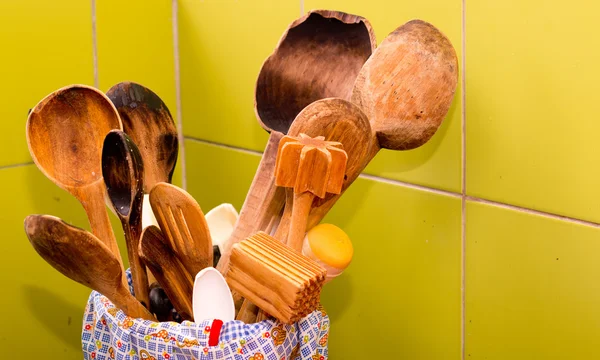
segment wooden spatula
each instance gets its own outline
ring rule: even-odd
[[[163,182],[156,185],[150,192],[150,203],[159,224],[177,257],[182,263],[192,277],[204,268],[213,266],[213,247],[209,229],[203,213],[199,205],[191,195],[179,187]]]
[[[277,186],[293,188],[294,192],[292,215],[292,220],[288,237],[287,244],[296,251],[301,252],[308,217],[314,197],[324,198],[327,193],[339,194],[343,183],[347,159],[347,154],[343,151],[341,143],[325,141],[323,137],[312,138],[302,133],[299,137],[285,136],[281,141],[279,146],[275,173]]]
[[[193,284],[193,279],[174,253],[168,244],[162,232],[158,227],[151,225],[143,230],[139,248],[139,253],[141,258],[148,267],[166,293],[171,302],[183,320],[193,320],[193,308],[192,304]]]
[[[38,254],[60,273],[77,282],[97,291],[106,297],[129,316],[151,320],[156,320],[148,311],[130,292],[119,260],[109,248],[94,235],[84,230],[68,224],[56,217],[47,215],[30,215],[25,220],[25,230],[30,242]]]

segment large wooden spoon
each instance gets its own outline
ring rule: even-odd
[[[102,171],[109,198],[122,224],[124,231],[135,296],[144,306],[149,307],[149,293],[147,273],[139,257],[138,252],[139,241],[142,230],[141,219],[142,215],[143,183],[144,166],[138,149],[129,136],[120,130],[113,130],[105,137],[102,153]]]
[[[369,119],[374,137],[361,166],[347,169],[345,183],[341,193],[355,180],[381,148],[393,150],[406,150],[418,147],[426,143],[440,126],[451,105],[458,81],[458,65],[455,51],[450,42],[440,31],[430,24],[419,20],[414,20],[402,25],[387,37],[364,65],[354,85],[352,101],[358,105]],[[307,229],[311,229],[320,222],[342,194],[331,196],[313,205]],[[342,140],[328,139],[342,142],[345,148],[350,145]],[[315,137],[304,129],[297,129]],[[290,129],[289,135],[296,135]]]
[[[329,97],[338,97],[349,100],[355,79],[363,65],[376,47],[376,41],[371,25],[365,18],[337,11],[321,10],[313,10],[291,23],[280,40],[275,50],[264,62],[257,80],[255,92],[255,111],[260,125],[271,134],[260,164],[240,213],[236,226],[229,240],[224,245],[224,252],[217,268],[222,271],[228,262],[231,246],[253,234],[258,230],[265,230],[275,217],[279,216],[285,202],[284,190],[274,185],[274,169],[278,143],[282,136],[286,133],[297,114],[306,106],[316,100]]]
[[[30,113],[27,121],[26,130],[28,147],[34,162],[43,173],[56,184],[76,197],[82,204],[86,212],[93,232],[112,252],[122,265],[122,262],[115,237],[110,223],[105,203],[105,187],[102,176],[101,163],[101,153],[103,141],[107,133],[113,129],[121,129],[121,123],[118,112],[108,98],[98,90],[84,85],[73,85],[59,89],[42,99]]]
[[[100,293],[106,297],[129,316],[151,320],[155,320],[148,310],[133,297],[129,291],[122,267],[117,258],[97,237],[82,229],[69,225],[57,217],[46,215],[30,215],[25,220],[25,230],[31,244],[41,257],[53,267],[67,277]]]
[[[435,133],[440,126],[451,105],[458,82],[458,63],[455,51],[447,37],[431,24],[420,20],[413,20],[399,27],[388,36],[365,64],[357,78],[353,90],[352,101],[360,107],[369,118],[377,140],[372,143],[372,149],[368,159],[371,160],[381,148],[396,150],[407,150],[416,148],[426,143]]]

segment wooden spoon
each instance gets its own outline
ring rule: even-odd
[[[257,80],[255,92],[255,111],[260,125],[271,134],[260,164],[240,213],[239,219],[229,240],[225,245],[218,269],[223,271],[228,262],[231,246],[253,234],[258,230],[264,230],[279,216],[285,202],[284,191],[274,185],[274,178],[273,174],[278,143],[282,136],[286,133],[297,114],[306,106],[316,100],[329,97],[339,97],[349,100],[355,79],[363,65],[376,47],[375,35],[370,24],[365,18],[337,11],[321,10],[313,10],[291,23],[280,40],[275,50],[264,62]]]
[[[289,131],[289,136],[298,136],[302,133],[312,137],[323,136],[326,141],[332,141],[341,143],[348,158],[344,179],[341,191],[343,192],[358,176],[363,168],[370,149],[373,136],[369,121],[363,112],[355,105],[345,100],[334,98],[329,98],[314,102],[301,111],[294,121]],[[308,230],[312,227],[314,222],[319,222],[339,197],[336,193],[329,193],[323,198],[315,198],[309,215]],[[291,222],[291,216],[293,192],[287,189],[288,200],[275,237],[286,243],[286,238]]]
[[[199,205],[190,194],[176,186],[166,183],[159,183],[150,191],[150,202],[159,224],[170,244],[173,251],[192,277],[204,268],[213,266],[213,249],[211,235],[203,213]]]
[[[101,163],[101,152],[103,141],[107,133],[113,129],[121,129],[121,121],[115,108],[106,96],[95,88],[83,85],[72,85],[60,89],[42,99],[30,113],[27,121],[26,130],[28,147],[34,162],[43,173],[56,184],[76,197],[82,204],[87,214],[93,233],[108,247],[122,265],[121,258],[105,205],[105,187],[102,176]]]
[[[427,142],[435,133],[441,124],[451,105],[458,81],[458,63],[455,51],[448,38],[432,25],[420,20],[413,20],[399,27],[388,36],[365,64],[357,78],[353,90],[352,101],[361,107],[370,120],[377,141],[374,141],[368,158],[369,162],[381,148],[396,150],[407,150],[416,148]]]
[[[386,38],[365,64],[358,77],[354,86],[352,101],[358,105],[369,119],[374,137],[362,165],[354,168],[348,167],[346,172],[347,178],[341,193],[355,180],[381,148],[393,150],[406,150],[418,147],[427,142],[439,127],[451,105],[458,81],[458,65],[455,51],[450,42],[440,31],[430,24],[419,20],[415,20],[402,25]],[[319,223],[339,198],[340,194],[318,201],[310,216],[308,227],[310,229]],[[337,139],[329,139],[326,135],[326,139],[342,142],[350,155],[347,142]],[[314,135],[304,129],[298,129],[310,135]],[[290,128],[289,135],[295,135]]]
[[[25,220],[25,230],[31,244],[41,257],[53,267],[67,277],[96,291],[105,296],[119,308],[123,310],[128,316],[150,320],[155,320],[145,307],[141,304],[130,294],[121,264],[117,258],[97,237],[82,229],[69,225],[57,217],[46,215],[30,215]]]
[[[143,230],[139,248],[139,253],[144,262],[150,269],[167,295],[173,305],[183,320],[193,320],[193,307],[192,298],[194,282],[192,277],[177,258],[161,231],[158,227],[151,225]]]
[[[177,129],[169,110],[160,97],[149,89],[139,84],[131,82],[122,82],[110,88],[107,93],[108,98],[112,101],[121,117],[124,132],[129,135],[140,151],[142,159],[145,165],[144,172],[144,192],[148,193],[159,182],[171,182],[178,155],[178,138]]]
[[[143,186],[143,180],[144,166],[138,149],[129,136],[120,130],[113,130],[108,133],[104,141],[102,153],[102,171],[108,194],[113,206],[122,224],[124,231],[135,296],[144,306],[149,307],[149,291],[147,274],[138,254],[139,241],[142,230],[141,218],[142,214]]]

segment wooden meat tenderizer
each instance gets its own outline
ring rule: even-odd
[[[309,214],[315,197],[324,198],[327,193],[339,194],[342,188],[348,156],[343,149],[342,144],[338,142],[325,141],[323,136],[312,138],[302,133],[298,137],[284,136],[279,145],[275,171],[276,185],[288,188],[293,188],[292,220],[287,238],[287,245],[301,254]]]
[[[326,276],[326,270],[314,261],[286,246],[278,240],[263,232],[259,232],[254,235],[233,246],[226,279],[229,286],[248,300],[283,323],[288,324],[295,323],[316,309],[319,303],[321,290]]]

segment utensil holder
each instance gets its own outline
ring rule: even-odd
[[[247,324],[240,321],[221,322],[217,320],[204,320],[198,323],[185,321],[180,324],[175,322],[154,322],[146,320],[130,318],[105,297],[96,291],[92,291],[85,310],[82,333],[82,349],[86,360],[102,360],[106,359],[129,360],[218,360],[296,360],[301,359],[324,360],[328,358],[327,342],[329,331],[329,318],[322,307],[292,325],[282,324],[275,320],[266,320],[253,324]],[[127,277],[131,292],[133,293],[131,277],[128,269]]]

